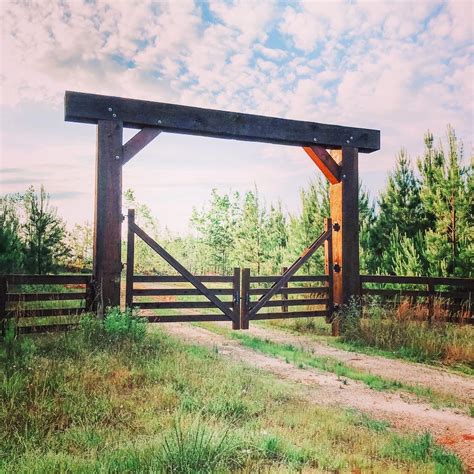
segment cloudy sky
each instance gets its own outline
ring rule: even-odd
[[[361,179],[373,196],[382,186],[400,148],[405,146],[413,158],[422,151],[422,134],[428,129],[443,137],[448,122],[454,126],[470,155],[473,135],[474,21],[472,1],[363,1],[333,2],[210,1],[57,0],[0,2],[2,21],[1,60],[1,132],[0,193],[23,192],[30,184],[45,185],[60,213],[70,224],[93,219],[95,126],[64,122],[63,107],[65,89],[321,122],[381,129],[382,150],[360,157]],[[256,184],[267,203],[281,199],[285,210],[298,211],[298,190],[318,173],[308,156],[298,148],[163,134],[124,167],[124,187],[135,189],[138,199],[148,204],[162,223],[175,231],[184,231],[193,206],[203,204],[214,186],[222,191],[250,189]]]

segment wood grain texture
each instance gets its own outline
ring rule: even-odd
[[[126,164],[127,162],[137,154],[155,138],[162,132],[159,128],[146,127],[141,130],[128,141],[123,147],[123,156],[122,165]]]
[[[318,146],[310,146],[308,147],[303,147],[304,150],[321,171],[331,184],[335,184],[340,182],[340,177],[341,171],[340,167],[327,151],[324,147]]]
[[[65,96],[65,121],[96,124],[100,120],[118,120],[123,122],[124,126],[132,128],[155,127],[167,132],[220,138],[298,146],[308,146],[316,144],[325,148],[340,148],[348,142],[362,152],[369,153],[380,149],[380,131],[376,130],[278,118],[185,106],[173,104],[66,91]]]
[[[122,138],[123,130],[121,121],[101,120],[98,122],[97,137],[96,181],[94,231],[93,270],[95,281],[98,288],[100,302],[102,309],[108,306],[120,306],[121,248],[122,202]]]

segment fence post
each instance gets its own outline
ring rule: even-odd
[[[250,288],[250,269],[245,267],[242,271],[241,285],[240,306],[240,322],[241,329],[249,329],[249,316],[250,296],[249,292]]]
[[[7,280],[5,276],[1,276],[0,279],[0,329],[2,337],[4,338],[6,334],[6,327],[7,323],[6,312],[7,285]]]
[[[328,315],[326,319],[326,323],[332,323],[333,326],[332,331],[336,333],[336,328],[334,327],[333,316],[334,310],[333,287],[334,280],[333,275],[333,258],[332,235],[332,219],[327,217],[324,221],[324,231],[331,230],[331,232],[325,242],[324,254],[325,258],[325,273],[328,277],[328,300],[327,309]]]
[[[288,288],[289,284],[288,282],[283,286],[282,291],[282,298],[283,302],[281,308],[283,313],[284,312],[288,312],[288,306],[286,303],[286,302],[288,299],[288,292],[284,291],[283,287],[284,288]],[[282,267],[282,274],[284,274],[288,269],[288,267]]]
[[[93,276],[91,275],[86,284],[86,295],[85,308],[86,312],[93,312],[95,309],[95,285]]]
[[[135,223],[135,209],[128,209],[128,222],[127,245],[127,251],[126,274],[126,288],[125,307],[131,309],[132,309],[133,305],[133,287],[134,265],[134,252],[135,234],[131,225]]]
[[[232,289],[233,291],[233,311],[234,319],[232,322],[232,329],[237,330],[241,328],[240,313],[240,275],[241,269],[237,267],[234,268]]]
[[[428,290],[429,294],[428,299],[428,323],[431,327],[433,317],[434,315],[434,304],[435,290],[433,282],[429,282],[428,285]]]

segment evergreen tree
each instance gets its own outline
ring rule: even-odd
[[[265,252],[265,260],[269,263],[268,268],[268,272],[272,274],[279,273],[282,267],[288,241],[288,234],[286,220],[281,208],[281,203],[279,202],[277,207],[271,206],[269,214],[264,224],[265,226],[266,245]]]
[[[235,228],[237,220],[239,194],[235,193],[233,197],[229,197],[227,194],[219,195],[216,189],[213,188],[209,208],[200,212],[194,208],[191,223],[200,234],[201,241],[207,248],[207,255],[210,261],[210,265],[215,271],[223,274],[230,270],[230,256],[235,237]]]
[[[472,275],[473,237],[474,233],[473,220],[473,187],[472,166],[462,167],[463,147],[459,144],[453,128],[448,127],[447,136],[447,153],[440,142],[438,147],[433,147],[433,135],[428,132],[425,137],[425,151],[423,157],[418,160],[418,165],[421,175],[421,189],[420,196],[430,221],[430,226],[425,235],[426,257],[429,265],[428,272],[432,275]]]
[[[405,150],[401,150],[398,156],[395,169],[389,176],[386,189],[381,194],[378,200],[379,213],[373,227],[372,235],[370,239],[373,255],[369,265],[370,270],[382,273],[394,273],[393,262],[393,255],[389,254],[391,235],[397,233],[401,236],[406,236],[410,239],[414,239],[418,232],[424,232],[428,225],[427,217],[420,198],[420,184],[414,173],[407,154]],[[421,254],[422,249],[416,249]]]
[[[19,206],[21,202],[21,196],[17,194],[15,195],[7,195],[0,197],[0,272],[1,274],[22,272],[24,263],[24,246],[21,240],[20,235]]]
[[[23,229],[25,249],[25,266],[27,271],[33,273],[42,274],[50,272],[56,269],[61,260],[69,255],[69,250],[65,243],[66,230],[64,222],[57,214],[56,209],[50,206],[49,197],[42,185],[38,195],[32,185],[27,191],[23,198],[23,202],[25,214],[25,222],[23,225]]]

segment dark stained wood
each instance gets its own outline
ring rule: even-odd
[[[335,184],[340,182],[341,178],[341,169],[339,165],[332,157],[323,146],[309,146],[307,147],[303,147],[304,150],[318,167],[331,184]]]
[[[126,163],[138,153],[155,138],[161,133],[161,130],[157,128],[145,127],[130,139],[123,147],[123,156],[122,165],[126,164]]]
[[[247,268],[242,269],[241,280],[240,308],[240,328],[246,330],[244,329],[249,329],[249,317],[250,295],[249,291],[250,289],[250,270],[251,269]]]
[[[127,252],[126,275],[126,294],[125,301],[126,307],[131,309],[133,305],[133,287],[134,265],[134,256],[135,234],[131,224],[135,223],[135,209],[129,209],[127,219]]]
[[[325,148],[340,148],[349,141],[352,147],[357,147],[362,152],[369,153],[380,149],[380,131],[374,130],[285,119],[170,104],[67,91],[65,95],[65,121],[96,124],[99,120],[121,120],[125,126],[133,128],[156,127],[168,132],[220,138],[298,146],[308,146],[316,144]]]
[[[197,289],[228,317],[232,320],[234,320],[234,315],[232,310],[218,298],[182,265],[163,248],[139,227],[133,223],[131,225],[133,231],[151,248],[156,252],[169,264]]]
[[[288,295],[291,294],[303,294],[312,293],[316,294],[329,293],[329,287],[292,287],[288,288],[284,287],[275,294],[282,294],[284,293]],[[260,295],[265,294],[268,290],[268,288],[252,288],[248,291],[250,295]]]
[[[138,283],[177,283],[188,282],[183,276],[179,275],[134,275],[133,280]],[[200,275],[194,277],[202,282],[211,283],[232,283],[234,277],[230,276]]]
[[[333,253],[332,232],[332,218],[326,218],[324,224],[324,230],[326,231],[330,230],[331,232],[326,241],[325,242],[325,249],[324,253],[325,263],[325,272],[328,278],[327,284],[328,294],[328,303],[327,310],[329,315],[327,322],[332,322],[334,309],[333,290]]]
[[[63,308],[41,309],[23,309],[19,310],[21,318],[38,318],[47,317],[66,316],[70,316],[79,315],[85,312],[85,307],[77,307],[75,308]],[[16,310],[11,310],[11,313],[14,315]]]
[[[7,283],[11,285],[21,285],[25,284],[32,285],[54,285],[58,284],[71,285],[86,285],[92,275],[83,274],[79,275],[32,275],[10,274],[5,276]]]
[[[134,301],[133,306],[144,310],[147,309],[165,309],[204,308],[215,308],[216,305],[210,301],[177,301],[171,302],[167,301],[141,302]],[[222,305],[226,307],[228,310],[233,307],[233,302],[222,302]]]
[[[425,285],[427,284],[451,286],[465,286],[466,288],[470,288],[474,290],[474,279],[470,278],[435,277],[415,276],[406,276],[384,275],[362,275],[360,276],[362,283],[382,283],[380,284],[389,283],[412,284],[421,284]]]
[[[236,330],[240,330],[240,268],[234,268],[233,279],[233,297],[232,306],[234,317],[232,324],[232,329]]]
[[[7,318],[6,312],[7,290],[8,292],[7,280],[5,276],[0,276],[0,334],[3,338],[6,332]]]
[[[270,313],[260,313],[252,316],[252,320],[282,319],[299,318],[326,317],[327,317],[328,313],[327,311],[304,311],[298,312],[288,311],[290,312]]]
[[[133,289],[133,296],[160,296],[183,295],[203,295],[200,291],[194,288],[161,288],[157,289],[153,288],[147,289],[149,288],[144,289],[140,288],[141,289]],[[215,294],[224,295],[234,295],[234,288],[209,288],[209,291]]]
[[[307,299],[286,299],[274,300],[268,301],[265,305],[265,307],[279,307],[286,306],[286,311],[281,312],[287,312],[289,306],[293,306],[316,305],[325,305],[329,302],[327,298],[309,298]]]
[[[9,293],[7,296],[7,302],[21,302],[44,301],[54,301],[77,300],[86,300],[86,292],[66,292],[62,293]]]
[[[99,303],[102,309],[108,306],[120,306],[120,298],[121,254],[122,194],[122,123],[118,120],[99,120],[97,134],[96,202],[95,207],[94,232],[94,277],[99,293]]]
[[[251,318],[279,291],[304,264],[324,242],[327,238],[330,232],[326,231],[321,234],[301,255],[287,270],[280,278],[277,282],[275,282],[272,286],[258,301],[255,305],[250,308],[249,313],[249,317]]]
[[[281,292],[282,298],[282,304],[281,311],[284,312],[288,312],[288,307],[285,303],[287,299],[288,301],[288,292],[284,290],[286,289],[284,288],[288,288],[289,285],[287,281],[283,287]],[[288,267],[282,267],[282,274],[283,274],[287,271]]]
[[[218,321],[227,322],[228,318],[224,315],[212,314],[195,314],[191,315],[174,315],[152,316],[140,316],[146,319],[151,323],[164,323],[187,322],[207,322]]]
[[[314,275],[316,276],[308,275],[296,275],[291,277],[289,281],[290,283],[295,282],[324,282],[328,281],[328,275]],[[274,276],[250,276],[250,283],[273,283],[280,279],[282,275],[278,275]]]

